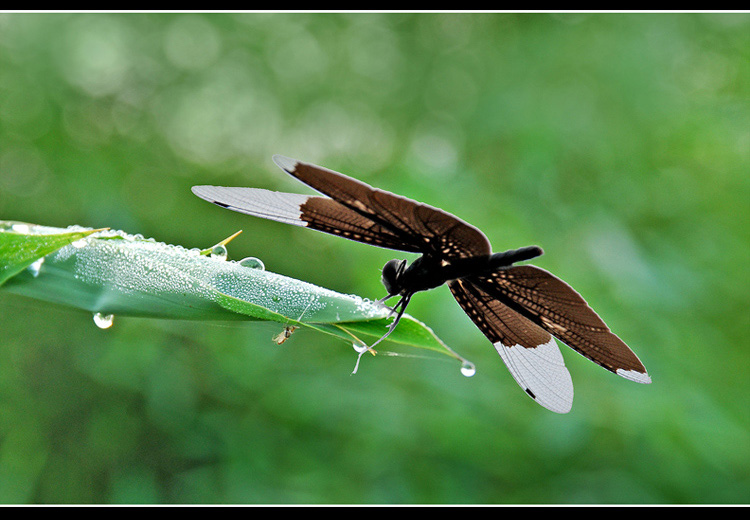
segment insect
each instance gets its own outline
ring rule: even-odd
[[[495,348],[518,384],[535,401],[554,412],[567,413],[572,408],[573,384],[555,338],[606,369],[634,382],[650,383],[651,379],[642,363],[629,347],[615,335],[574,289],[547,271],[532,265],[513,265],[543,255],[543,250],[535,245],[493,254],[487,238],[479,229],[440,209],[376,188],[337,172],[315,165],[276,155],[273,161],[286,172],[319,192],[323,196],[284,193],[254,188],[210,186],[195,186],[191,189],[196,195],[223,208],[255,216],[309,228],[372,245],[421,255],[410,264],[401,259],[391,260],[384,265],[381,279],[387,293],[382,302],[394,297],[400,298],[390,312],[395,317],[381,341],[393,331],[413,295],[446,284],[461,307]]]
[[[287,324],[281,332],[273,337],[273,341],[279,345],[283,344],[287,339],[289,339],[298,327],[295,325]],[[307,311],[312,303],[312,299],[307,305],[299,317],[296,321],[301,320],[304,315]]]
[[[279,345],[283,344],[292,334],[298,327],[297,326],[287,325],[281,332],[273,337],[273,341]]]

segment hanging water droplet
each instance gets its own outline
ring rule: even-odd
[[[364,344],[356,343],[352,342],[352,346],[355,351],[360,354],[368,350],[368,346]]]
[[[356,362],[353,370],[350,375],[354,375],[357,373],[360,361],[363,354],[369,350],[369,348],[367,345],[360,343],[352,343],[354,350],[358,353]]]
[[[87,245],[87,241],[86,237],[85,237],[75,241],[70,244],[74,247],[79,249],[82,248]]]
[[[475,375],[476,371],[474,364],[468,361],[463,361],[461,368],[461,373],[466,377],[471,377]]]
[[[239,261],[239,263],[241,266],[259,270],[265,270],[265,266],[263,262],[259,259],[255,257],[247,257]]]
[[[226,260],[228,255],[227,248],[222,244],[217,244],[211,248],[210,257],[220,260]]]
[[[97,327],[102,329],[106,329],[112,326],[113,322],[114,316],[113,314],[108,314],[106,315],[98,312],[93,315],[93,319]]]
[[[27,267],[27,268],[32,274],[35,278],[39,275],[39,272],[43,263],[44,263],[45,257],[42,257],[37,260]]]

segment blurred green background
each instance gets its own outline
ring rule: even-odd
[[[380,298],[379,269],[392,257],[413,257],[222,210],[191,195],[190,186],[205,183],[309,192],[271,163],[274,152],[323,165],[457,214],[485,231],[498,251],[537,243],[547,254],[533,262],[571,283],[645,362],[654,384],[641,386],[615,376],[561,346],[577,390],[572,413],[562,416],[546,411],[523,394],[493,349],[443,288],[415,296],[408,310],[478,368],[474,378],[462,377],[456,361],[400,357],[364,357],[357,376],[350,376],[356,355],[350,345],[301,329],[281,347],[270,341],[279,325],[201,323],[119,318],[110,330],[98,330],[88,313],[0,293],[0,503],[750,503],[748,259],[750,246],[750,18],[743,14],[0,14],[0,218],[57,226],[113,227],[188,247],[208,247],[241,228],[245,232],[230,245],[231,257],[259,256],[270,270],[349,294]]]

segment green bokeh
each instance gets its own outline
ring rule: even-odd
[[[535,263],[572,283],[645,363],[654,382],[641,386],[617,377],[562,347],[577,390],[572,413],[558,416],[539,407],[519,389],[492,348],[443,288],[414,297],[408,311],[478,367],[474,378],[462,377],[456,363],[405,357],[364,357],[357,376],[350,376],[357,353],[324,335],[300,329],[281,347],[270,340],[281,328],[268,324],[208,324],[122,318],[109,330],[96,329],[90,315],[0,292],[0,503],[750,503],[750,364],[748,274],[750,239],[750,17],[745,14],[0,14],[0,218],[64,227],[70,224],[117,228],[188,247],[208,247],[241,228],[245,232],[230,245],[231,257],[260,256],[269,270],[343,292],[380,298],[379,270],[387,260],[404,255],[222,210],[193,196],[189,186],[208,183],[307,192],[270,161],[274,152],[314,162],[455,213],[484,230],[498,251],[537,243],[547,252]]]

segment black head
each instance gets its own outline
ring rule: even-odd
[[[387,291],[389,296],[396,295],[401,292],[400,281],[401,276],[405,270],[407,262],[404,260],[393,259],[386,263],[382,271],[381,280]]]

